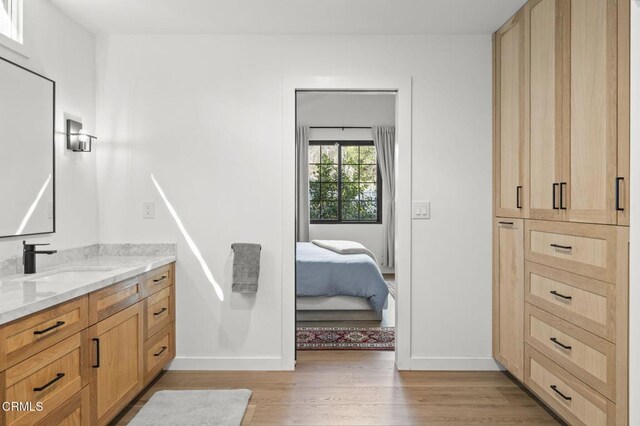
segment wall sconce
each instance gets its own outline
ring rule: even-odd
[[[83,132],[82,131],[82,123],[73,120],[67,119],[67,127],[66,131],[67,135],[67,149],[77,152],[91,152],[92,148],[92,141],[98,138]]]

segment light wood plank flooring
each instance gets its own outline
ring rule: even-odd
[[[246,388],[254,391],[242,425],[465,425],[480,424],[503,425],[543,425],[559,424],[557,420],[505,374],[498,372],[398,372],[393,367],[394,352],[360,351],[304,351],[298,353],[296,372],[184,372],[170,371],[164,374],[141,395],[113,424],[125,426],[156,391],[170,389],[218,389]]]

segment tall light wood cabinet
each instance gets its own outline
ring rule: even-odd
[[[523,381],[524,343],[524,223],[523,219],[495,218],[494,223],[494,236],[493,295],[494,299],[493,320],[494,327],[493,350],[493,356],[510,372],[519,379]]]
[[[523,14],[519,13],[515,16],[494,35],[494,75],[496,94],[494,101],[494,117],[495,121],[494,134],[495,168],[494,191],[496,195],[495,200],[495,212],[497,216],[508,217],[523,217],[525,197],[523,184],[525,175],[524,168],[524,156],[525,118],[524,107],[525,49],[524,51],[525,30]]]

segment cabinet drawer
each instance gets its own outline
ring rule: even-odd
[[[533,306],[526,304],[525,309],[525,339],[528,344],[614,402],[616,398],[615,389],[615,345]]]
[[[17,401],[30,403],[34,405],[41,403],[44,409],[40,411],[11,411],[6,413],[6,425],[32,425],[53,411],[82,388],[86,383],[85,364],[86,332],[78,333],[7,370],[5,376],[5,400],[10,401]]]
[[[88,324],[87,303],[87,297],[82,297],[74,300],[32,315],[9,324],[0,330],[1,342],[0,354],[4,354],[5,360],[0,359],[0,370],[10,367],[86,328]]]
[[[562,222],[553,222],[529,220],[526,224],[525,233],[525,256],[527,260],[612,283],[616,283],[616,244],[617,236],[616,227],[604,225],[581,224]]]
[[[171,286],[165,288],[158,292],[157,292],[145,299],[145,327],[144,332],[145,340],[152,336],[161,329],[172,322],[174,319],[174,292],[175,286]]]
[[[174,264],[170,264],[150,271],[141,276],[140,280],[143,284],[143,292],[144,298],[148,296],[172,285],[175,283],[175,271]]]
[[[38,422],[36,426],[48,426],[52,425],[63,426],[90,426],[90,410],[89,405],[90,403],[89,386],[87,386],[68,400],[61,406],[45,417],[42,421]]]
[[[608,340],[615,342],[616,294],[614,285],[557,269],[526,261],[525,270],[525,297],[526,301]]]
[[[175,355],[174,323],[171,323],[145,342],[144,346],[145,356],[145,372],[144,376],[145,380],[145,385],[149,383]]]
[[[572,425],[607,426],[615,424],[615,405],[594,391],[530,346],[525,345],[525,383],[533,391],[546,403]]]
[[[89,298],[90,316],[90,324],[94,324],[138,302],[142,297],[142,289],[139,283],[138,277],[121,282],[97,291],[91,293]]]

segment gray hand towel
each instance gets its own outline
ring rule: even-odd
[[[238,293],[257,293],[260,268],[260,259],[261,247],[259,244],[243,243],[235,243],[231,246],[234,253],[232,291]]]

